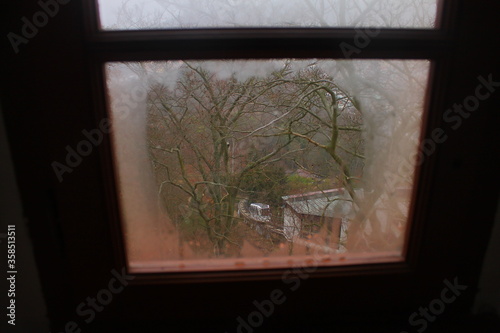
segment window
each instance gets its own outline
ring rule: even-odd
[[[106,69],[113,127],[112,135],[129,269],[134,272],[264,269],[302,265],[313,260],[320,266],[360,264],[366,260],[382,262],[402,261],[416,170],[429,68],[428,60],[376,60],[274,59],[270,60],[239,60],[142,62],[108,63]],[[343,237],[340,226],[342,219],[352,221],[348,231],[344,222]]]
[[[209,1],[196,6],[188,1],[175,3],[156,1],[139,6],[134,3],[99,2],[101,29],[94,34],[98,44],[109,45],[111,54],[119,49],[116,43],[133,48],[134,39],[153,48],[129,61],[132,52],[122,51],[106,58],[105,71],[108,96],[108,111],[113,124],[112,144],[124,242],[125,261],[132,272],[175,272],[249,270],[286,267],[311,262],[314,253],[320,266],[349,265],[370,262],[404,262],[412,220],[411,213],[419,164],[419,142],[424,128],[425,102],[432,56],[410,50],[401,58],[401,47],[385,46],[374,53],[379,60],[341,60],[325,51],[347,31],[335,27],[350,27],[351,39],[337,43],[344,57],[364,56],[374,37],[384,32],[377,27],[408,28],[430,46],[439,34],[438,2],[432,1],[412,2],[404,6],[386,1],[348,3],[344,1],[266,2],[262,4],[241,2]],[[184,41],[192,41],[190,48],[166,53],[158,48]],[[271,48],[262,40],[298,43],[292,50]],[[255,49],[239,43],[258,40]],[[399,30],[386,29],[385,33],[394,34]],[[286,27],[277,32],[274,27]],[[352,223],[341,223],[348,218]]]
[[[159,0],[137,1],[108,1],[100,0],[99,5],[101,28],[105,30],[179,29],[192,28],[251,27],[338,27],[342,28],[349,27],[418,28],[431,29],[436,27],[437,6],[438,0],[422,0],[418,1],[408,0],[347,1],[341,0],[313,0],[303,1],[299,0],[247,1],[234,0],[224,1],[217,0],[205,1],[184,0],[178,1]]]

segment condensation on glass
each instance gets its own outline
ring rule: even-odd
[[[425,157],[418,149],[422,130],[423,109],[430,64],[427,60],[310,60],[276,59],[237,61],[183,61],[107,63],[106,70],[114,156],[116,163],[117,182],[128,264],[132,272],[233,270],[274,268],[301,265],[348,265],[371,262],[402,262],[409,223],[416,170]]]
[[[430,29],[438,27],[436,22],[439,0],[358,0],[354,1],[340,0],[183,0],[170,1],[166,0],[98,0],[101,28],[105,30],[177,29],[203,28],[266,27],[368,27],[391,28],[419,28]]]

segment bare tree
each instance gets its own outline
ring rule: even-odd
[[[232,238],[232,231],[237,223],[234,212],[238,196],[241,192],[241,184],[245,176],[255,169],[281,160],[285,156],[293,154],[296,150],[285,149],[294,139],[271,135],[278,125],[285,122],[292,111],[288,106],[272,104],[271,100],[281,82],[278,78],[286,69],[262,79],[252,78],[240,82],[233,77],[225,80],[220,79],[197,64],[185,62],[182,76],[176,88],[172,90],[160,85],[155,86],[150,92],[150,122],[149,147],[154,169],[161,172],[160,183],[160,192],[166,189],[166,185],[177,188],[187,197],[190,222],[197,221],[198,225],[204,228],[214,247],[214,254],[224,255],[227,243],[239,246]],[[258,147],[259,153],[251,159],[249,154],[251,144]]]

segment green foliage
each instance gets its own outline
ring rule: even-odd
[[[288,182],[286,174],[282,167],[274,166],[267,166],[267,167],[255,169],[244,176],[240,187],[245,192],[251,202],[255,202],[259,201],[274,206],[279,206],[281,203],[281,197],[288,194]]]
[[[288,183],[288,195],[294,194],[298,194],[317,191],[328,190],[334,188],[340,187],[341,183],[337,179],[333,178],[316,179],[302,176],[297,174],[292,174],[287,177]]]
[[[297,174],[293,174],[287,177],[290,191],[293,193],[308,192],[309,190],[313,190],[317,182],[313,179],[301,176]]]

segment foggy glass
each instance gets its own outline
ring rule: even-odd
[[[313,260],[319,265],[352,264],[376,260],[384,262],[401,260],[406,238],[416,169],[425,157],[418,150],[422,128],[423,109],[430,62],[425,60],[315,60],[276,59],[272,60],[138,62],[132,63],[108,63],[106,68],[112,136],[122,220],[130,269],[137,272],[248,269],[288,266]]]
[[[101,28],[107,30],[175,29],[182,28],[256,27],[354,27],[421,28],[429,29],[436,28],[437,0],[359,0],[355,1],[339,0],[255,0],[251,1],[241,0],[178,0],[174,1],[164,0],[98,0],[99,7]]]

